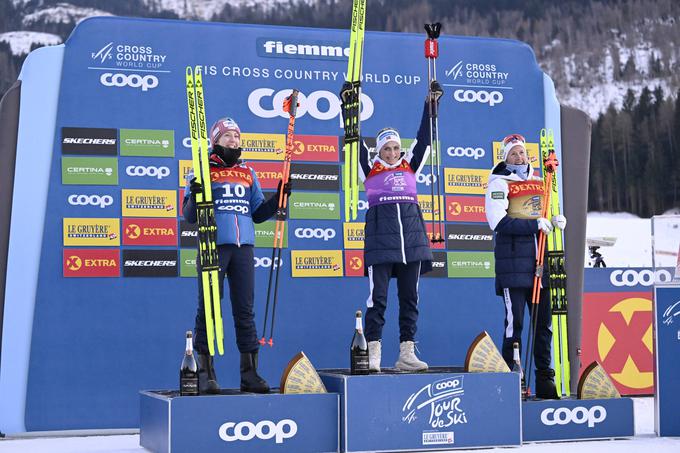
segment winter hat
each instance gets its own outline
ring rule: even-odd
[[[220,138],[228,131],[236,131],[240,137],[241,133],[238,124],[231,118],[227,117],[218,120],[212,127],[210,132],[210,136],[211,142],[213,146],[218,143]]]
[[[379,155],[380,150],[390,141],[395,141],[401,145],[401,140],[399,134],[395,129],[391,128],[385,128],[378,132],[376,139],[376,149]]]
[[[527,152],[525,144],[526,140],[522,135],[518,134],[513,134],[506,136],[503,140],[503,162],[507,159],[508,154],[513,147],[517,146],[521,146],[525,153]]]

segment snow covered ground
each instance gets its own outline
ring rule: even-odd
[[[506,452],[544,452],[549,453],[572,452],[607,453],[638,453],[642,451],[658,453],[676,453],[680,451],[680,438],[658,438],[654,433],[654,406],[652,398],[634,398],[635,414],[635,437],[631,439],[607,440],[595,441],[527,444],[515,449],[502,449]],[[124,435],[36,438],[6,439],[0,441],[0,453],[18,452],[47,453],[137,453],[148,451],[139,446],[139,435],[135,434]],[[473,450],[450,450],[454,452],[470,452],[501,451],[498,449],[477,449]]]

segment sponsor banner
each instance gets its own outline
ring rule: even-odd
[[[116,218],[63,218],[63,246],[120,246],[120,219]]]
[[[445,180],[445,193],[484,195],[488,182],[489,170],[483,169],[444,168]]]
[[[491,278],[495,277],[494,259],[493,252],[447,252],[448,278]]]
[[[339,166],[335,165],[307,164],[305,163],[293,163],[291,166],[290,178],[295,190],[335,191],[340,191],[340,185]]]
[[[180,222],[180,234],[179,243],[180,247],[197,247],[197,232],[198,224],[196,223],[192,224],[185,220],[183,218]]]
[[[446,252],[441,252],[437,251],[433,252],[432,271],[422,275],[423,277],[444,278],[448,278],[447,263],[447,256]]]
[[[647,268],[613,268],[586,268],[584,271],[584,292],[619,292],[642,291],[648,291],[651,299],[651,292],[654,284],[667,284],[672,281],[674,268],[659,268],[655,269]]]
[[[345,270],[345,276],[350,277],[364,277],[364,254],[363,250],[344,250]]]
[[[655,341],[656,349],[655,353],[656,389],[655,401],[656,431],[659,436],[680,436],[680,417],[678,417],[678,408],[680,404],[680,394],[678,390],[678,382],[680,382],[680,363],[677,359],[680,355],[680,286],[656,286],[654,290]]]
[[[180,277],[197,277],[197,270],[196,266],[197,254],[197,249],[193,248],[194,249],[180,249]]]
[[[283,174],[283,164],[279,162],[248,162],[248,166],[254,170],[262,189],[272,189],[274,190],[278,188],[278,183],[282,180]],[[294,185],[294,190],[298,189],[297,184]]]
[[[175,190],[153,190],[131,189],[122,189],[122,217],[177,217]]]
[[[120,251],[117,249],[63,249],[63,277],[120,277]]]
[[[425,222],[427,237],[428,235],[429,244],[431,249],[445,249],[445,225],[439,226],[435,221],[434,225],[431,221],[429,222]],[[433,231],[441,234],[443,240],[441,241],[433,242]],[[441,229],[441,232],[438,230]]]
[[[245,160],[275,160],[282,161],[284,158],[284,151],[286,146],[285,142],[286,134],[241,133],[241,145],[242,151],[241,158]]]
[[[123,245],[138,245],[143,246],[147,245],[170,246],[177,246],[177,219],[155,218],[150,219],[140,218],[123,218]]]
[[[71,193],[67,197],[67,202],[72,206],[95,207],[103,209],[114,204],[114,199],[113,195],[105,194],[93,194]]]
[[[590,363],[596,359],[607,372],[621,394],[630,395],[654,394],[653,355],[652,291],[633,291],[631,292],[588,292],[583,294],[583,333],[582,344],[593,346],[582,349],[582,363]]]
[[[185,189],[183,188],[178,190],[178,197],[177,202],[178,202],[177,206],[179,207],[178,210],[178,216],[183,217],[183,213],[182,210],[184,199]]]
[[[106,128],[84,128],[62,127],[62,154],[117,156],[118,152],[117,147],[117,130]]]
[[[432,203],[433,199],[431,195],[418,194],[418,203],[420,206],[421,211],[423,215],[423,219],[427,222],[433,220],[433,210]],[[440,213],[444,208],[444,197],[440,195],[438,202],[436,195],[434,198],[435,205],[434,210],[435,213],[434,218],[435,221],[443,220]]]
[[[98,158],[76,157],[62,157],[62,184],[69,185],[118,185],[118,158]]]
[[[339,222],[317,221],[296,221],[290,223],[290,233],[294,241],[293,247],[297,249],[315,249],[321,247],[331,249],[338,249],[342,247],[342,238],[341,234],[337,228]]]
[[[192,160],[178,160],[178,183],[179,187],[184,188],[188,185],[187,177],[191,172],[193,175],[193,164]]]
[[[295,192],[290,199],[290,219],[317,219],[340,220],[340,205],[338,193],[307,193]]]
[[[338,162],[339,158],[339,151],[338,136],[304,135],[294,135],[294,143],[292,159],[294,161]]]
[[[454,250],[493,250],[493,233],[487,225],[471,225],[449,224],[446,227],[446,234],[447,248]]]
[[[120,156],[127,156],[164,157],[174,157],[175,153],[174,144],[174,130],[156,130],[134,129],[120,129]]]
[[[485,211],[485,197],[469,196],[462,196],[454,195],[452,196],[446,196],[446,204],[447,208],[446,213],[446,220],[453,222],[477,222],[486,223],[487,221]]]
[[[163,250],[123,249],[122,254],[123,277],[176,277],[178,273],[178,250]]]
[[[292,277],[343,277],[343,256],[341,250],[291,250],[292,273]]]
[[[359,249],[363,250],[364,246],[365,230],[365,223],[361,222],[344,222],[343,225],[343,240],[345,249]]]
[[[274,247],[274,242],[276,221],[267,221],[259,224],[255,224],[255,247],[270,248]],[[285,222],[283,230],[283,247],[288,248],[288,232],[291,227],[289,222]]]
[[[529,161],[535,172],[534,173],[535,175],[539,175],[541,171],[541,166],[539,158],[539,143],[534,143],[528,142],[525,144]],[[503,160],[503,146],[502,142],[494,141],[493,144],[493,165],[494,167]]]

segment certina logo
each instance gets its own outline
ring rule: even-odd
[[[176,266],[176,260],[126,260],[124,264],[127,267],[172,267]]]
[[[462,59],[444,73],[454,80],[465,80],[468,84],[487,85],[506,85],[509,76],[509,72],[498,71],[496,64],[480,63],[465,63]]]
[[[91,53],[91,59],[99,62],[97,63],[114,65],[123,68],[135,68],[158,69],[165,63],[167,55],[155,53],[153,48],[149,46],[133,44],[116,44],[113,42],[109,42],[97,51]]]
[[[113,173],[113,168],[109,167],[67,167],[67,173],[72,174],[105,174],[110,177]]]
[[[152,166],[137,166],[131,165],[126,168],[126,174],[133,177],[142,176],[156,177],[159,180],[166,177],[170,175],[170,169],[165,166],[158,167]]]
[[[263,420],[257,423],[246,421],[237,423],[231,422],[227,422],[221,425],[218,431],[219,437],[226,442],[243,441],[249,441],[256,437],[262,440],[266,440],[275,439],[275,443],[280,444],[296,435],[298,428],[296,422],[290,419],[283,419],[276,423],[268,420]]]
[[[547,426],[561,425],[565,425],[570,423],[579,424],[587,423],[588,427],[593,428],[596,424],[605,420],[607,416],[607,411],[603,406],[597,405],[590,408],[579,406],[572,408],[561,407],[556,409],[552,408],[545,409],[541,414],[540,418],[542,423]]]
[[[267,257],[254,257],[254,267],[256,268],[260,267],[265,268],[270,268],[272,265],[272,259]],[[284,263],[282,259],[278,258],[276,261],[277,264],[273,265],[275,270],[277,267],[283,267]]]
[[[672,277],[669,271],[662,269],[657,270],[656,274],[651,270],[647,269],[639,271],[631,270],[616,270],[611,272],[610,277],[611,284],[617,287],[621,287],[626,286],[631,287],[639,285],[646,286],[652,286],[656,280],[660,283],[666,283],[671,281]]]
[[[453,96],[454,100],[465,103],[476,103],[488,104],[492,107],[503,102],[504,98],[503,94],[499,91],[471,90],[458,89],[454,91]]]
[[[98,206],[102,209],[113,204],[113,197],[109,195],[102,195],[104,196],[96,195],[72,194],[68,198],[68,203],[74,206],[85,206],[87,205]]]
[[[298,105],[296,117],[301,117],[308,113],[314,118],[321,121],[330,120],[340,116],[341,108],[340,100],[334,93],[324,90],[318,90],[308,94],[298,93]],[[290,88],[276,92],[272,88],[258,88],[251,92],[248,98],[248,107],[253,114],[261,118],[273,118],[279,116],[287,119],[289,114],[283,111],[283,101],[291,92]],[[370,97],[361,92],[361,120],[367,120],[374,114],[374,104]]]
[[[479,147],[474,148],[470,147],[462,147],[452,146],[447,148],[447,154],[452,157],[458,157],[473,158],[476,160],[485,156],[485,151],[483,148]]]
[[[105,72],[100,77],[100,83],[105,86],[110,87],[122,87],[141,88],[142,91],[147,91],[158,86],[159,82],[158,78],[154,75],[149,74],[145,75],[131,74],[115,73]]]
[[[322,202],[294,202],[293,204],[295,208],[302,209],[325,209],[331,211],[335,211],[336,206],[335,203],[329,202],[330,203]]]
[[[349,57],[350,51],[349,47],[345,47],[342,43],[323,43],[323,44],[312,42],[293,42],[269,39],[258,39],[258,53],[261,56],[282,56],[287,58],[294,57],[311,57],[314,59],[331,59],[340,60],[344,58]]]
[[[63,144],[94,145],[116,145],[116,139],[96,138],[67,137],[63,137]]]
[[[331,228],[322,229],[324,228],[296,228],[294,232],[297,238],[305,239],[309,239],[313,238],[320,239],[327,241],[336,237],[336,231]]]

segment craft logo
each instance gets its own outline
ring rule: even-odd
[[[493,233],[487,225],[464,225],[448,224],[446,227],[446,232],[447,248],[454,250],[493,250]]]
[[[120,219],[116,218],[63,218],[63,246],[120,246]]]
[[[171,246],[177,246],[177,220],[161,218],[151,219],[135,218],[137,219],[123,218],[123,245],[148,245]]]
[[[445,168],[445,193],[484,195],[487,186],[489,173],[489,170],[476,169]]]
[[[304,135],[294,135],[293,150],[292,161],[338,162],[339,158],[338,136]]]
[[[648,292],[638,292],[610,293],[585,293],[583,303],[589,307],[588,317],[583,318],[583,344],[591,344],[597,347],[585,348],[583,352],[583,361],[598,361],[611,377],[619,392],[623,394],[646,394],[653,393],[654,380],[653,369],[653,352],[652,295]]]
[[[467,62],[460,60],[449,69],[445,71],[445,75],[450,78],[459,83],[464,83],[468,85],[473,85],[477,86],[481,85],[490,86],[506,86],[510,73],[506,72],[500,71],[497,65],[491,63]]]
[[[446,252],[433,251],[432,271],[429,272],[423,275],[423,277],[432,278],[448,278],[447,263],[447,256]]]
[[[122,189],[122,217],[177,217],[176,202],[176,191],[172,190],[152,190],[130,189]]]
[[[338,193],[312,193],[296,192],[291,199],[290,208],[290,217],[293,219],[313,219],[340,220],[340,205]]]
[[[196,265],[197,255],[197,249],[180,249],[180,277],[197,277],[197,269]]]
[[[178,160],[178,174],[179,178],[178,183],[179,187],[185,188],[188,184],[190,179],[193,178],[193,165],[192,160]],[[188,176],[191,175],[191,177]]]
[[[136,43],[133,45],[122,43],[109,42],[98,50],[90,53],[91,59],[98,65],[103,65],[113,68],[117,67],[121,68],[134,69],[159,70],[166,62],[167,55],[155,52],[154,48],[150,46],[143,46]]]
[[[117,147],[117,130],[106,128],[85,128],[61,127],[62,135],[62,154],[91,155],[104,155],[115,156],[118,154]]]
[[[123,269],[123,277],[176,277],[178,273],[178,264],[177,266],[178,255],[177,250],[164,250],[124,249],[122,253]]]
[[[421,193],[418,197],[418,203],[420,207],[423,217],[424,221],[433,221],[433,207],[432,205],[433,199],[431,195],[423,195]],[[435,214],[434,219],[436,221],[443,220],[441,213],[444,208],[444,197],[442,196],[436,197],[435,195],[434,200],[435,205],[434,210]]]
[[[273,160],[282,161],[284,158],[284,151],[286,147],[286,136],[282,134],[244,133],[241,133],[241,144],[242,152],[241,157],[246,160]]]
[[[364,277],[364,255],[363,250],[347,250],[344,252],[345,258],[345,276],[350,277]]]
[[[350,51],[345,42],[324,42],[316,40],[304,40],[286,41],[281,38],[257,38],[256,43],[258,56],[270,58],[287,58],[304,59],[327,60],[336,60],[340,61],[345,60],[349,57]]]
[[[169,157],[174,157],[175,153],[174,142],[174,130],[155,130],[133,129],[120,129],[120,140],[121,156]]]
[[[270,248],[274,246],[275,231],[276,221],[268,221],[259,224],[255,224],[255,247]],[[283,225],[283,247],[288,248],[288,231],[291,226],[287,223]]]
[[[343,222],[343,227],[344,249],[359,249],[363,250],[364,246],[365,228],[365,223],[359,222]]]
[[[197,228],[198,226],[196,222],[192,224],[183,219],[180,222],[180,240],[179,238],[180,247],[197,247],[197,239],[198,235]]]
[[[495,275],[494,260],[493,252],[447,252],[448,272],[449,278],[493,278]]]
[[[120,253],[118,249],[63,249],[63,277],[120,277]]]
[[[62,157],[62,184],[69,185],[118,185],[118,162],[117,158],[94,158],[72,157]]]
[[[538,143],[527,142],[525,145],[529,162],[535,171],[535,175],[541,171],[541,167],[539,157],[539,147]],[[493,152],[494,166],[503,161],[503,143],[498,141],[493,141]]]
[[[254,170],[262,189],[277,189],[279,183],[282,179],[283,175],[282,171],[283,167],[282,163],[262,162],[249,162],[248,166]],[[297,189],[297,185],[295,185],[295,190]]]
[[[434,223],[430,221],[425,223],[427,238],[428,236],[429,245],[431,249],[445,249],[445,227],[443,223],[435,222]],[[442,240],[432,241],[435,239],[435,235]]]
[[[333,165],[313,164],[299,163],[293,163],[291,166],[290,178],[296,190],[334,191],[340,191],[340,186],[339,165]]]
[[[446,203],[447,207],[446,216],[446,220],[454,222],[487,222],[485,210],[485,200],[483,197],[469,196],[460,196],[454,195],[452,196],[446,196]]]
[[[341,250],[291,250],[292,272],[292,277],[343,277],[343,256]]]
[[[413,423],[420,419],[427,420],[428,430],[423,432],[423,444],[427,440],[429,444],[438,443],[453,443],[453,431],[431,431],[449,428],[459,425],[464,425],[468,423],[468,419],[463,403],[464,392],[463,383],[464,375],[456,375],[429,383],[410,395],[402,406],[402,422],[409,424]]]

